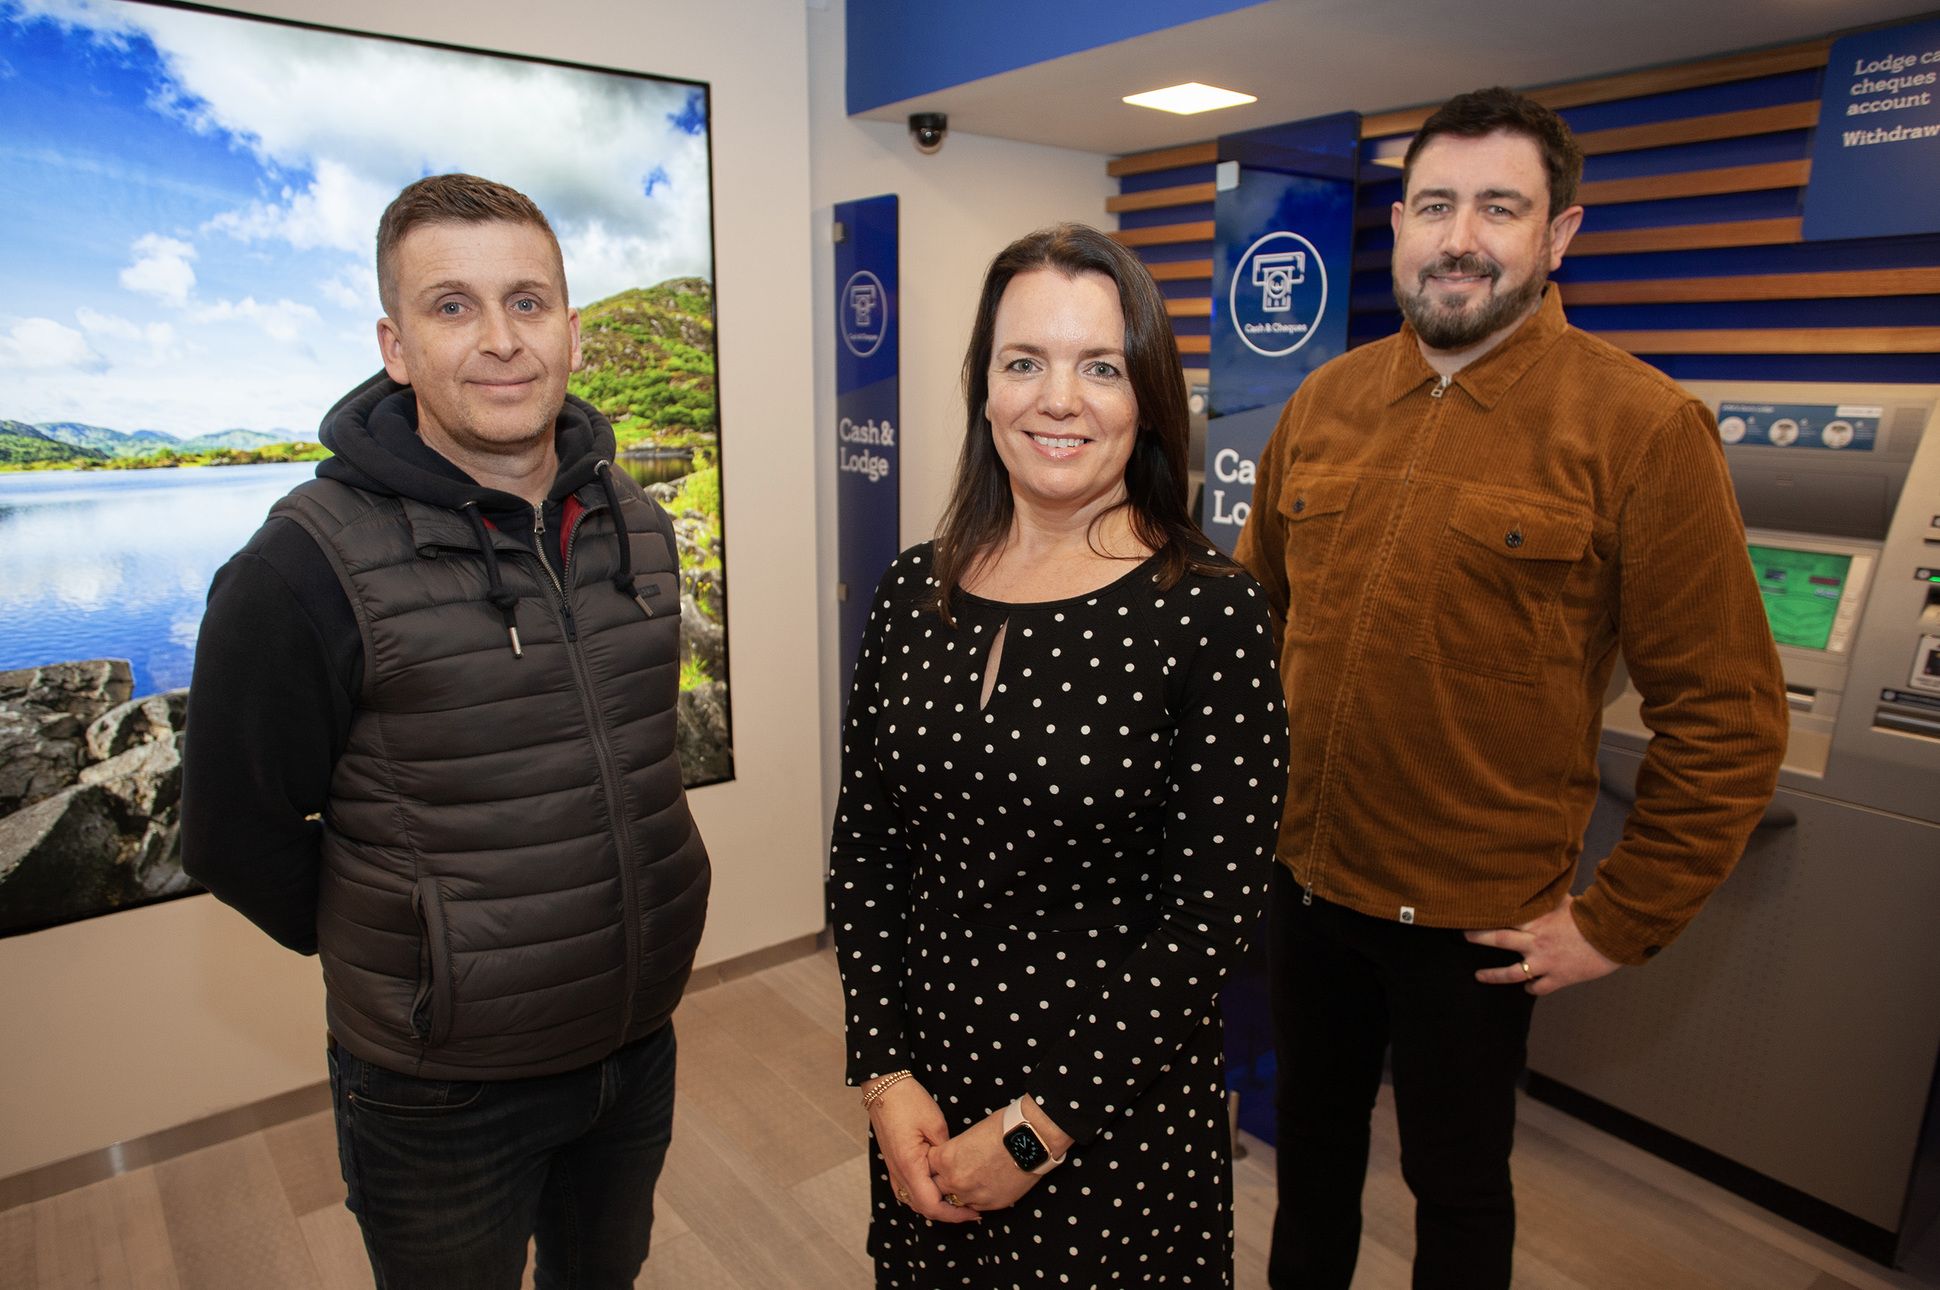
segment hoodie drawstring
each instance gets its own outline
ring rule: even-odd
[[[655,616],[652,608],[634,585],[631,566],[630,541],[617,489],[611,476],[610,462],[602,460],[595,465],[595,472],[605,493],[613,517],[618,545],[618,563],[612,581],[616,590],[632,599],[650,619]]]
[[[470,522],[484,554],[488,583],[487,599],[501,614],[515,658],[523,658],[523,652],[516,621],[517,593],[504,585],[494,544],[477,501],[467,501],[461,509]]]

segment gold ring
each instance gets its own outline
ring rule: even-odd
[[[895,1193],[899,1201],[904,1204],[908,1204],[911,1198],[908,1188],[899,1186],[895,1189]]]
[[[1525,980],[1533,980],[1533,973],[1529,962],[1526,958],[1521,960],[1519,965],[1525,976]]]
[[[948,1204],[954,1207],[962,1207],[963,1202],[956,1193],[952,1192],[943,1194],[942,1199]]]

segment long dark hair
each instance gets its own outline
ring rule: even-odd
[[[986,414],[997,308],[1011,280],[1024,272],[1050,268],[1071,277],[1088,272],[1101,273],[1115,282],[1125,322],[1125,358],[1138,413],[1138,430],[1125,471],[1126,498],[1112,509],[1127,508],[1134,535],[1161,558],[1160,586],[1169,588],[1187,571],[1229,574],[1235,567],[1212,553],[1210,542],[1191,519],[1187,496],[1188,409],[1180,358],[1161,293],[1143,263],[1107,234],[1083,224],[1065,223],[1028,234],[998,253],[987,271],[963,367],[967,428],[951,493],[935,539],[936,608],[946,622],[953,622],[949,604],[955,585],[1006,537],[1015,511],[1009,475],[996,449]]]

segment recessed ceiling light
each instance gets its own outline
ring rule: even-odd
[[[1177,85],[1124,97],[1122,101],[1128,104],[1156,109],[1183,115],[1193,114],[1256,102],[1258,97],[1195,82]]]

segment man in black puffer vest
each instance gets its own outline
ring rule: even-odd
[[[614,434],[597,410],[564,392],[580,348],[558,244],[542,212],[519,192],[469,175],[443,175],[408,186],[386,211],[377,234],[384,372],[350,393],[326,416],[320,438],[336,455],[286,498],[214,580],[198,644],[186,739],[183,863],[196,879],[292,950],[321,955],[327,996],[328,1052],[342,1169],[380,1288],[517,1286],[529,1237],[536,1233],[538,1286],[631,1286],[649,1248],[653,1191],[672,1132],[675,1011],[703,929],[709,862],[688,810],[675,751],[681,601],[671,520],[613,463]]]

